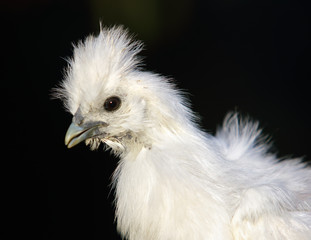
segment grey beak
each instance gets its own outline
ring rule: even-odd
[[[66,144],[68,148],[70,148],[89,138],[93,137],[100,134],[99,127],[103,127],[108,125],[107,124],[103,122],[91,122],[86,124],[80,125],[76,125],[73,121],[66,132],[65,141],[65,146]]]

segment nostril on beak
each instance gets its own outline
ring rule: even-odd
[[[73,117],[72,121],[77,125],[81,125],[84,121],[84,116],[83,118],[82,113],[80,107],[80,105]]]

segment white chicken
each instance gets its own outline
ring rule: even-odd
[[[115,190],[116,217],[118,230],[123,238],[131,240],[274,240],[311,240],[311,171],[298,159],[289,159],[281,162],[269,152],[257,123],[239,117],[237,113],[229,113],[215,137],[202,131],[195,122],[196,117],[189,108],[183,94],[167,78],[139,69],[140,60],[137,55],[143,44],[133,40],[122,27],[102,28],[98,36],[90,36],[74,47],[74,57],[70,59],[64,80],[56,91],[56,95],[63,99],[66,108],[74,116],[65,138],[65,144],[70,148],[83,141],[93,149],[97,149],[102,143],[121,159],[113,175],[113,186]]]

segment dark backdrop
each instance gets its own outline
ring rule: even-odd
[[[65,112],[59,100],[51,100],[50,91],[62,78],[62,72],[66,64],[64,58],[71,55],[72,44],[92,32],[98,33],[100,19],[104,25],[123,24],[145,42],[145,50],[141,53],[145,58],[145,68],[175,78],[179,87],[188,91],[195,111],[202,117],[201,126],[213,134],[228,110],[237,110],[260,121],[265,133],[269,134],[275,142],[272,150],[280,156],[303,157],[307,160],[311,159],[310,142],[310,7],[299,1],[245,1],[241,0],[229,1],[224,0],[200,1],[161,0],[105,1],[97,0],[87,1],[19,0],[2,0],[1,5],[1,52],[2,60],[1,89],[2,97],[1,118],[3,123],[1,128],[3,156],[1,160],[1,199],[3,200],[1,217],[4,222],[0,227],[1,239],[16,239],[15,235],[20,233],[33,239],[119,239],[115,229],[112,203],[114,193],[109,194],[110,177],[118,160],[100,150],[91,153],[83,144],[69,150],[63,145],[65,132],[71,121],[71,116]]]

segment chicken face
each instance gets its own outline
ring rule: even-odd
[[[139,142],[138,137],[143,131],[146,115],[146,107],[145,100],[137,94],[133,91],[126,91],[125,89],[117,88],[117,90],[111,91],[115,93],[109,95],[108,93],[100,92],[88,105],[84,102],[80,105],[73,115],[72,122],[67,131],[65,138],[65,143],[69,149],[70,148],[85,140],[86,144],[90,145],[91,149],[97,149],[102,141],[115,151],[120,152],[124,151],[128,144],[132,141]],[[122,80],[122,84],[127,85],[126,80]],[[83,94],[82,96],[81,102],[83,99]],[[131,94],[128,92],[134,92]]]
[[[97,38],[90,36],[75,46],[73,55],[65,72],[65,77],[60,87],[56,89],[56,97],[60,97],[68,111],[74,116],[65,138],[65,144],[70,148],[83,141],[90,145],[92,150],[97,148],[102,141],[118,153],[135,148],[136,150],[143,146],[150,148],[153,142],[158,141],[162,134],[167,131],[174,133],[182,131],[180,126],[191,126],[191,121],[195,117],[187,107],[181,92],[175,89],[173,84],[167,79],[156,74],[146,72],[139,68],[140,60],[137,56],[143,44],[132,40],[123,28],[114,28],[110,29],[102,29]]]

